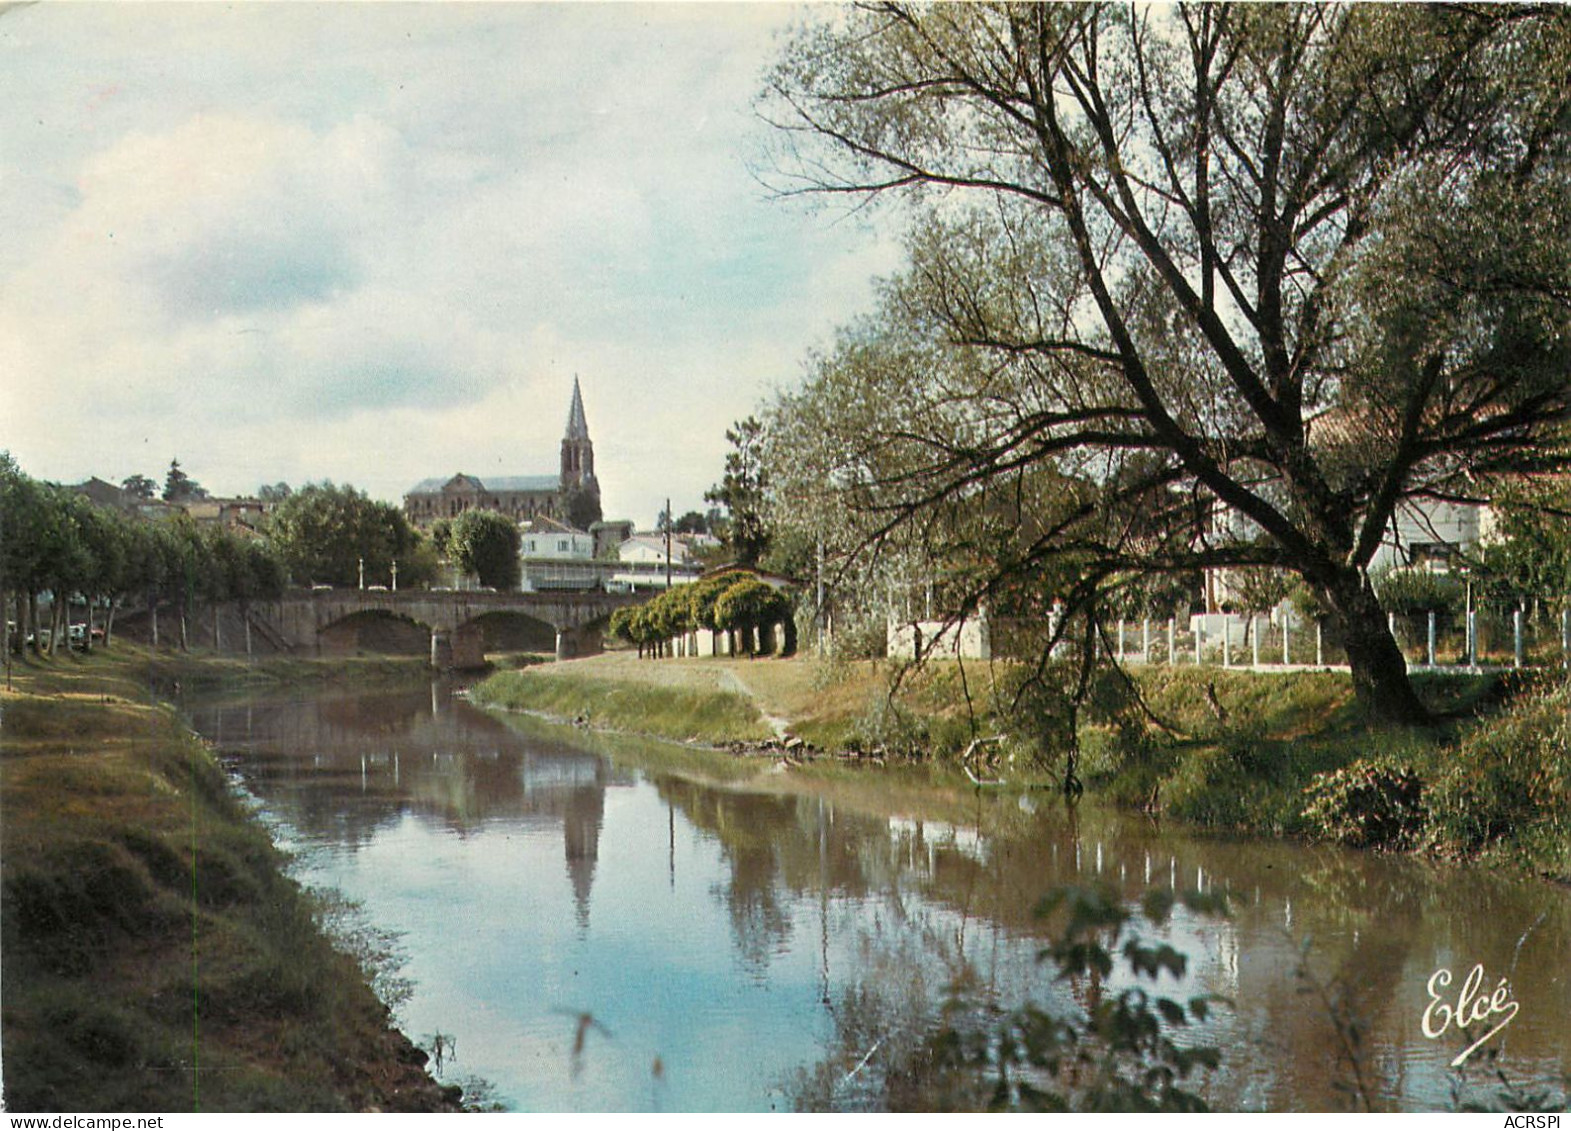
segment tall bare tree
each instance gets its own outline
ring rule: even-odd
[[[849,331],[804,388],[778,405],[774,426],[804,442],[795,472],[859,518],[864,545],[883,547],[939,516],[1013,515],[1025,523],[1012,540],[963,538],[977,596],[1035,571],[1063,568],[1065,598],[1088,605],[1121,578],[1231,566],[1279,567],[1303,578],[1344,640],[1358,697],[1376,720],[1425,720],[1366,569],[1401,508],[1431,500],[1487,500],[1491,478],[1567,465],[1571,372],[1571,9],[1546,6],[1316,5],[1119,6],[875,3],[827,12],[782,54],[763,101],[781,147],[775,167],[783,192],[913,197],[909,272],[889,286],[876,318]]]

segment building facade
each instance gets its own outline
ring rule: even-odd
[[[441,520],[451,520],[470,510],[493,511],[519,522],[547,518],[568,523],[592,513],[591,522],[600,515],[599,486],[595,476],[593,444],[589,436],[580,387],[575,376],[566,430],[560,448],[558,475],[494,476],[483,479],[462,473],[446,478],[426,479],[415,485],[404,497],[404,515],[416,526],[424,529]]]

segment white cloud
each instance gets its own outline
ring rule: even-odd
[[[581,374],[608,508],[648,523],[668,492],[680,507],[696,506],[723,464],[725,427],[797,370],[804,352],[868,302],[868,278],[895,264],[892,241],[764,199],[745,168],[755,142],[748,104],[788,10],[767,5],[328,5],[154,6],[40,5],[0,16],[0,62],[15,127],[0,134],[1,208],[32,220],[0,254],[0,440],[31,474],[63,480],[160,472],[172,455],[212,489],[244,492],[265,481],[334,478],[394,499],[415,479],[459,470],[497,474],[552,472],[573,373]]]

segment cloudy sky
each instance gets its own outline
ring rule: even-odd
[[[0,442],[31,476],[64,482],[144,474],[161,481],[172,457],[214,494],[252,493],[263,482],[347,481],[389,501],[430,475],[554,474],[574,375],[580,377],[608,515],[650,524],[668,494],[678,511],[697,507],[723,466],[725,426],[801,375],[805,353],[870,304],[872,279],[898,264],[895,234],[835,211],[772,198],[757,178],[767,131],[752,102],[784,31],[814,12],[776,4],[42,4],[0,11],[0,215]]]

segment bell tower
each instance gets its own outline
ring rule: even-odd
[[[595,489],[593,446],[588,434],[587,424],[578,380],[575,376],[568,420],[564,437],[561,445],[560,478],[562,490],[578,487]]]

